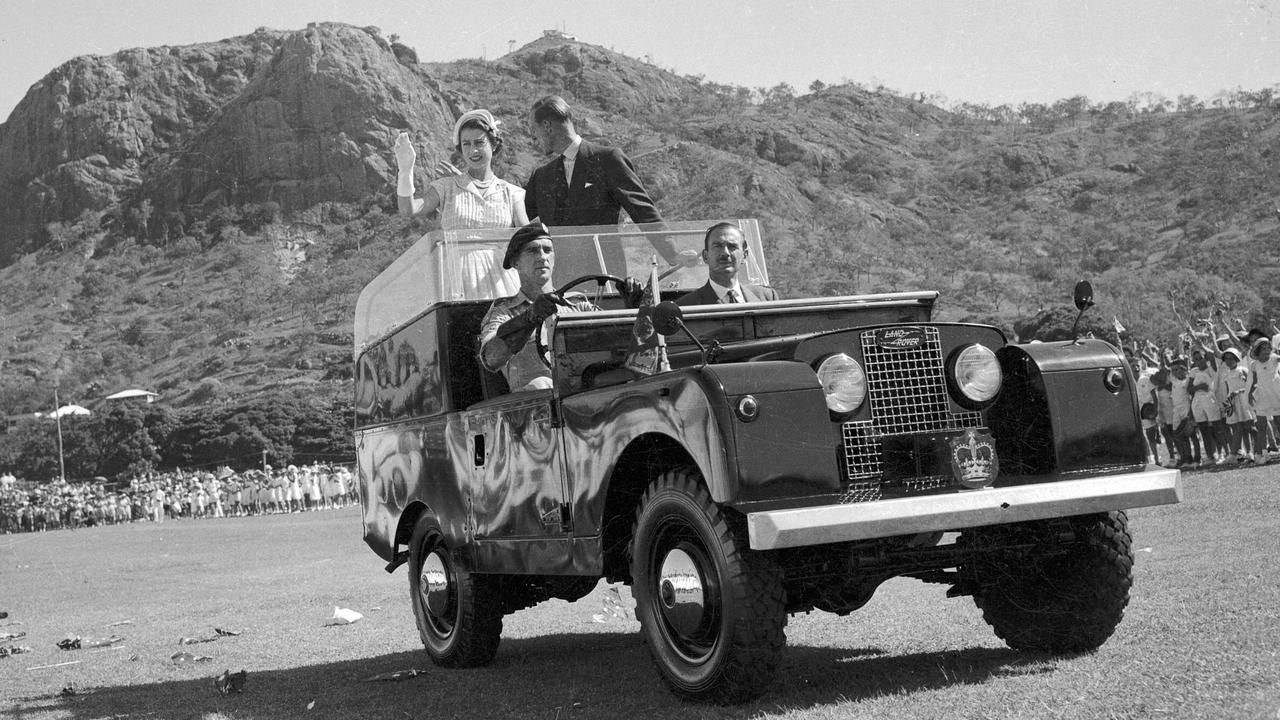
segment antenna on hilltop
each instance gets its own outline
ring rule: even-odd
[[[516,45],[516,39],[512,39],[508,41],[509,48],[508,51],[510,53],[514,51],[515,43]]]

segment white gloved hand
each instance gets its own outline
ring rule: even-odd
[[[413,174],[416,161],[416,152],[406,132],[400,132],[396,138],[393,149],[397,164],[397,195],[402,196],[413,197],[415,190]]]

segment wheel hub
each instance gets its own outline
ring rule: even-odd
[[[424,559],[420,574],[419,589],[425,608],[433,615],[439,617],[446,615],[449,604],[449,572],[444,560],[437,551],[433,551]]]
[[[662,613],[671,627],[679,633],[687,637],[692,637],[698,634],[704,623],[706,616],[705,591],[703,576],[694,556],[680,546],[669,551],[663,559],[658,578],[658,596]]]

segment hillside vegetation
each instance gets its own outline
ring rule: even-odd
[[[544,37],[498,60],[419,64],[414,51],[370,28],[318,23],[295,32],[266,30],[205,45],[140,50],[73,59],[36,85],[0,129],[0,405],[8,415],[48,408],[55,380],[63,398],[87,404],[124,387],[146,387],[177,408],[283,393],[324,406],[350,396],[351,316],[358,290],[426,227],[395,216],[393,137],[405,129],[416,139],[423,168],[446,156],[451,121],[462,108],[485,106],[506,121],[507,144],[494,169],[521,184],[541,159],[523,125],[526,109],[544,93],[562,93],[577,110],[583,135],[626,149],[668,219],[760,217],[774,285],[788,297],[915,289],[941,290],[940,318],[991,322],[1008,329],[1070,301],[1071,285],[1082,276],[1094,281],[1104,327],[1115,314],[1133,333],[1154,339],[1172,338],[1182,318],[1205,317],[1214,302],[1225,299],[1250,323],[1280,314],[1280,172],[1280,105],[1270,91],[1228,93],[1215,101],[1143,99],[1097,106],[1077,97],[1049,106],[939,108],[920,97],[854,85],[746,89],[678,75],[590,44]]]

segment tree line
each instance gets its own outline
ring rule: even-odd
[[[94,477],[123,478],[149,471],[173,468],[208,469],[225,465],[237,469],[260,468],[264,461],[274,466],[316,462],[349,463],[354,459],[350,400],[338,400],[326,405],[315,405],[300,399],[277,395],[175,410],[164,405],[121,402],[108,405],[87,416],[68,415],[61,418],[62,458],[68,480],[86,480]],[[22,419],[0,437],[0,469],[30,481],[43,482],[59,477],[58,426],[53,419],[33,416]]]

